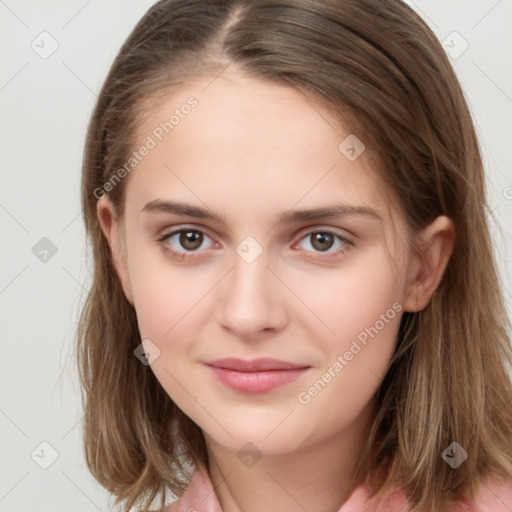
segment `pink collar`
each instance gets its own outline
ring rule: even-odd
[[[203,468],[200,465],[195,472],[187,489],[183,496],[177,501],[163,508],[160,512],[223,512],[218,500],[207,471]],[[369,499],[369,494],[367,489],[363,484],[355,489],[349,498],[342,506],[338,512],[408,512],[407,502],[404,495],[399,491],[393,492],[385,499],[378,502]]]
[[[178,500],[163,508],[159,512],[223,512],[214,490],[207,470],[201,466],[198,466],[184,495]],[[338,512],[409,512],[410,509],[404,494],[399,490],[389,493],[386,498],[378,500],[369,498],[369,491],[364,484],[355,489],[349,498],[341,507]],[[474,503],[466,503],[466,507],[461,507],[460,512],[512,512],[512,478],[504,482],[500,482],[491,479],[482,485]]]

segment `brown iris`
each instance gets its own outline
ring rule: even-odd
[[[331,248],[334,242],[334,235],[327,233],[319,232],[311,235],[312,241],[312,246],[319,251],[323,251],[327,250]]]
[[[182,247],[188,250],[194,250],[200,247],[203,241],[203,234],[197,231],[184,231],[180,234],[179,241]]]

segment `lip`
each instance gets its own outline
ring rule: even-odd
[[[269,358],[263,358],[251,360],[244,360],[233,358],[225,358],[205,363],[213,374],[215,378],[228,387],[238,392],[252,394],[265,393],[282,386],[295,380],[305,373],[310,367],[309,365],[297,364]]]

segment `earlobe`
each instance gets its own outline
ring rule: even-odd
[[[122,240],[121,223],[116,214],[114,207],[106,194],[97,201],[97,214],[101,228],[110,248],[113,265],[120,280],[127,300],[133,305],[134,304],[130,281],[126,261],[126,256]]]
[[[419,238],[418,251],[412,257],[409,268],[408,284],[404,304],[404,310],[410,312],[417,312],[423,310],[428,304],[431,298],[441,281],[454,249],[456,236],[454,224],[447,216],[440,216],[421,233]]]

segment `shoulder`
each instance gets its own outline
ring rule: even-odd
[[[221,508],[207,473],[200,466],[195,472],[183,496],[178,500],[163,508],[158,512],[222,512]],[[409,510],[406,497],[401,490],[395,490],[388,493],[384,496],[370,498],[369,489],[364,484],[357,488],[338,512],[392,512],[396,511],[405,512]],[[499,512],[512,511],[512,476],[507,480],[489,479],[482,483],[473,502],[465,504],[470,506],[461,508],[466,512]]]
[[[512,475],[507,479],[503,480],[493,479],[489,479],[485,482],[481,483],[473,504],[472,504],[476,512],[497,512],[512,511]]]
[[[383,490],[375,495],[372,495],[369,484],[366,482],[358,486],[352,493],[348,499],[337,512],[409,512],[408,503],[405,494],[399,489]]]
[[[460,504],[460,507],[456,507],[452,512],[512,512],[512,476],[506,480],[488,479],[479,486],[477,493],[473,501],[468,501]],[[398,488],[376,496],[372,497],[367,486],[363,484],[355,490],[349,499],[341,508],[338,512],[407,512],[410,510],[408,501],[404,493]]]
[[[159,512],[222,512],[218,501],[207,472],[202,467],[197,467],[191,480],[184,494],[176,501],[162,508]]]

